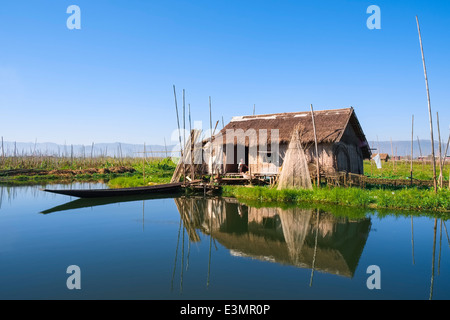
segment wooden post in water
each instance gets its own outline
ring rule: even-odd
[[[310,106],[311,108],[312,123],[313,127],[314,136],[315,144],[316,162],[316,167],[317,183],[317,187],[320,187],[320,178],[319,163],[319,159],[318,148],[316,131],[314,114],[313,107],[312,103]]]
[[[437,192],[436,166],[435,156],[433,131],[432,118],[431,107],[429,90],[427,74],[425,61],[423,49],[422,41],[418,17],[416,16],[417,27],[418,29],[419,39],[421,51],[423,66],[426,87],[428,106],[429,119],[430,127],[431,142],[432,152],[433,176],[433,183],[435,192]]]

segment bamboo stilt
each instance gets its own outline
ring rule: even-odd
[[[413,141],[414,121],[414,115],[412,115],[412,122],[411,139],[411,153],[410,170],[410,177],[411,187],[413,183]]]
[[[432,152],[433,174],[433,179],[434,189],[436,193],[437,191],[436,167],[436,165],[434,147],[433,127],[432,123],[432,119],[431,106],[429,90],[427,74],[425,61],[423,49],[422,41],[418,17],[416,16],[417,27],[418,29],[419,39],[421,51],[423,66],[425,80],[426,86],[427,97],[428,107],[429,118],[430,128],[431,142]]]
[[[438,135],[438,139],[439,157],[439,171],[440,171],[438,180],[438,184],[441,189],[443,186],[443,172],[442,163],[443,165],[442,157],[441,138],[440,132],[439,119],[439,115],[437,111],[436,115],[437,117],[436,119],[437,123]]]
[[[319,160],[318,147],[316,131],[314,114],[313,107],[312,103],[311,106],[311,110],[312,122],[314,134],[315,145],[316,161],[316,167],[317,183],[317,187],[320,187],[320,177],[319,164]]]

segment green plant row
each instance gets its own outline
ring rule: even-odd
[[[313,190],[299,189],[292,189],[278,190],[273,188],[256,186],[252,187],[230,186],[223,186],[223,195],[233,197],[242,200],[247,200],[271,203],[312,203],[331,204],[345,206],[350,206],[364,208],[399,209],[450,212],[450,190],[446,189],[440,189],[436,194],[433,190],[427,189],[407,188],[394,190],[377,188],[369,189],[334,187],[336,188],[314,188]]]

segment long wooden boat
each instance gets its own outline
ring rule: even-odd
[[[180,183],[173,183],[156,185],[139,187],[127,188],[103,189],[75,189],[59,190],[43,189],[43,191],[82,198],[90,198],[111,197],[124,196],[143,195],[157,193],[172,193],[181,190],[183,183],[179,182]]]
[[[180,196],[180,192],[175,191],[175,192],[152,193],[139,195],[129,195],[117,197],[110,197],[88,198],[79,198],[63,204],[51,208],[40,212],[43,214],[46,214],[63,211],[68,211],[78,209],[89,208],[93,207],[106,205],[119,203],[141,201],[147,200],[164,199],[172,199]]]

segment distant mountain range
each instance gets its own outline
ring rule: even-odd
[[[411,141],[392,141],[392,145],[390,141],[368,141],[369,145],[372,150],[372,154],[381,153],[386,153],[390,155],[403,156],[411,156]],[[431,140],[420,140],[420,142],[416,140],[413,143],[413,157],[416,158],[422,155],[423,156],[431,155],[432,151],[432,147]],[[435,141],[434,146],[434,151],[436,156],[440,155],[439,154],[439,143]],[[447,140],[441,142],[442,155],[446,152]],[[447,154],[447,156],[450,152],[450,145]]]
[[[117,143],[96,143],[89,145],[64,145],[53,143],[31,143],[4,141],[3,143],[5,155],[10,156],[16,152],[16,155],[49,155],[70,157],[73,151],[74,156],[83,156],[87,157],[94,156],[131,157],[141,156],[144,149],[144,144],[132,144],[116,142]],[[410,156],[411,152],[411,141],[405,141],[389,141],[368,141],[373,154],[378,153],[378,148],[380,153],[386,153],[391,155],[393,150],[394,155],[401,156]],[[145,145],[147,156],[164,156],[166,150],[169,152],[181,149],[176,145]],[[421,155],[426,156],[431,154],[431,145],[430,140],[420,140],[420,148],[419,143],[416,139],[413,143],[413,153],[415,158]],[[447,146],[447,141],[440,141],[443,155]],[[439,144],[435,141],[435,155],[439,155]],[[450,150],[446,153],[450,155]]]
[[[63,156],[69,157],[73,155],[75,157],[107,156],[116,157],[137,157],[143,155],[144,148],[144,144],[132,144],[116,142],[117,143],[96,143],[89,145],[64,145],[53,143],[31,143],[4,141],[3,143],[5,155],[9,156],[18,155],[40,155]],[[145,145],[145,149],[147,157],[154,156],[160,157],[165,155],[166,150],[169,152],[181,149],[173,145],[161,146],[163,145]]]

